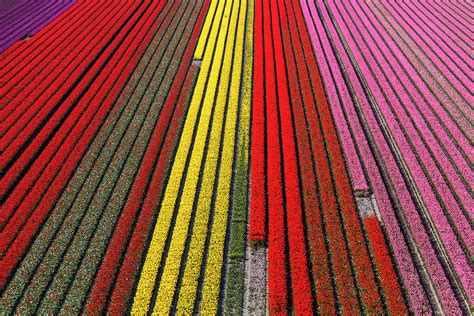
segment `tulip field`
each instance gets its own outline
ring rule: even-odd
[[[156,314],[295,315],[330,314],[429,314],[470,315],[474,310],[474,158],[473,25],[474,5],[468,1],[238,0],[37,0],[7,0],[0,3],[0,314]]]

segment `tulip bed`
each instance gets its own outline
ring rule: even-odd
[[[474,99],[470,92],[469,13],[474,8],[469,2],[378,2],[294,0],[120,0],[34,1],[23,0],[0,2],[0,249],[0,314],[241,314],[265,310],[270,314],[467,314],[472,305],[472,208],[472,106]]]

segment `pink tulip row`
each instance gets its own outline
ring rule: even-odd
[[[472,96],[464,91],[467,82],[462,73],[468,69],[465,51],[461,44],[453,46],[452,37],[443,36],[444,31],[460,29],[462,25],[440,19],[433,23],[428,24],[429,16],[436,11],[439,16],[441,10],[430,8],[431,4],[366,4],[349,1],[337,2],[329,1],[326,5],[310,1],[300,0],[303,9],[338,130],[355,190],[373,189],[410,302],[415,312],[424,312],[441,307],[445,312],[459,312],[463,308],[458,291],[459,287],[472,299],[472,276],[469,259],[472,248],[471,210],[474,204],[469,183],[473,183],[470,154],[470,140],[467,127]],[[431,282],[435,291],[429,291],[420,282]],[[429,303],[428,297],[437,295],[440,304]],[[448,7],[445,13],[454,14],[455,8]],[[426,273],[415,267],[425,265]],[[445,251],[446,257],[440,256],[440,251]],[[452,267],[451,272],[447,272],[446,266]],[[433,239],[439,236],[439,244]],[[454,102],[461,99],[464,103]]]

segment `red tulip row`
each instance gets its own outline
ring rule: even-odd
[[[267,156],[266,143],[266,124],[265,117],[266,113],[265,104],[265,78],[264,74],[265,68],[265,58],[263,38],[263,11],[261,1],[256,1],[255,5],[254,28],[254,33],[260,36],[254,36],[254,69],[252,105],[252,121],[251,144],[250,169],[251,174],[250,189],[251,195],[249,220],[251,224],[248,233],[250,240],[262,242],[266,240],[267,228],[266,224],[267,218],[266,209],[267,201],[266,196],[267,192],[266,181],[266,160]],[[272,160],[278,158],[272,156]]]
[[[0,149],[2,153],[0,164],[0,169],[7,173],[10,165],[20,156],[25,161],[25,153],[21,153],[22,148],[43,128],[46,121],[53,123],[66,116],[71,110],[70,104],[60,101],[69,93],[71,88],[76,84],[78,79],[85,75],[97,59],[112,34],[121,27],[127,16],[118,15],[122,19],[115,19],[120,9],[129,10],[133,7],[127,4],[121,6],[115,6],[115,10],[99,10],[102,15],[92,17],[92,20],[98,19],[101,23],[90,23],[85,29],[81,28],[83,32],[77,35],[83,35],[83,40],[76,39],[77,48],[72,42],[69,46],[56,45],[56,39],[50,39],[52,46],[48,51],[38,54],[30,49],[29,55],[25,56],[21,63],[26,62],[29,66],[25,67],[10,80],[11,87],[6,86],[7,91],[4,99],[8,104],[2,112],[2,118],[6,115],[5,121],[1,124],[4,128],[0,142]],[[108,29],[109,32],[99,33],[93,32],[98,28]],[[56,125],[50,125],[47,130],[51,133]],[[42,124],[27,124],[32,120]],[[0,195],[5,195],[3,186]],[[20,174],[21,170],[16,170],[16,174]],[[33,149],[39,146],[28,146]],[[51,65],[57,66],[52,70]],[[64,51],[58,53],[59,48]],[[74,54],[72,58],[67,54]],[[23,105],[30,104],[29,108]],[[5,186],[11,185],[8,181]],[[11,67],[16,66],[12,62]]]
[[[407,314],[408,311],[404,301],[398,278],[395,270],[379,220],[376,216],[364,218],[364,223],[371,250],[373,254],[375,263],[383,292],[386,298],[388,312],[394,315]]]
[[[43,27],[56,18],[60,14],[74,4],[75,0],[64,1],[16,1],[8,3],[2,3],[5,7],[0,7],[0,54],[17,41],[26,36],[31,36],[37,33]]]
[[[58,110],[53,114],[41,130],[32,140],[17,146],[24,147],[22,157],[34,158],[37,150],[41,149],[36,159],[30,162],[19,159],[15,161],[6,176],[7,181],[15,182],[8,178],[17,176],[22,168],[29,167],[26,173],[11,191],[1,209],[3,215],[10,213],[8,217],[3,217],[5,227],[1,234],[2,240],[0,244],[4,263],[0,276],[0,287],[4,286],[9,276],[45,219],[81,158],[88,145],[111,108],[146,46],[142,41],[146,34],[152,20],[141,18],[150,7],[150,3],[130,2],[124,6],[114,6],[106,5],[103,9],[114,14],[106,14],[113,23],[104,18],[105,26],[100,31],[92,44],[99,44],[97,50],[93,51],[96,55],[90,60],[88,65],[82,67],[84,72],[75,75],[72,82],[67,81],[72,77],[65,78],[56,84],[60,93],[55,94],[54,100],[62,106],[72,108],[59,114],[71,113],[64,118],[58,117]],[[44,102],[35,101],[35,106],[56,107],[47,93],[41,96]],[[54,135],[50,135],[52,127],[56,129]],[[65,82],[72,84],[65,88]],[[56,68],[50,67],[54,73]]]
[[[64,118],[77,119],[83,113],[81,108],[74,106],[76,101],[73,97],[78,97],[91,81],[85,80],[75,82],[83,76],[90,80],[102,65],[97,59],[111,35],[122,27],[128,16],[121,13],[123,9],[125,13],[133,7],[125,6],[118,6],[113,10],[101,10],[102,15],[94,17],[104,22],[97,25],[90,25],[91,29],[86,30],[95,35],[86,41],[71,61],[59,59],[45,60],[50,66],[45,68],[45,73],[38,74],[33,65],[43,63],[42,58],[37,58],[32,51],[25,60],[34,68],[27,67],[18,76],[18,84],[19,94],[13,93],[14,89],[9,89],[5,97],[8,106],[3,111],[7,111],[12,107],[17,112],[25,111],[25,115],[12,118],[13,125],[0,141],[2,150],[0,162],[0,168],[6,177],[0,186],[0,196],[4,199],[9,195],[9,191],[19,180],[24,171],[38,154],[46,141],[50,140],[54,130],[64,123]],[[10,213],[6,214],[2,213],[0,219],[0,227],[4,226],[8,220],[4,215],[11,215],[14,209],[10,206]],[[19,78],[33,76],[39,81],[24,81]],[[95,34],[94,27],[104,27],[104,33]],[[9,126],[8,117],[2,126]],[[75,108],[75,115],[68,115]],[[27,124],[33,120],[39,124]],[[70,74],[66,69],[75,70]],[[53,44],[52,48],[61,49]],[[56,63],[58,67],[50,67]],[[30,177],[30,185],[34,178]],[[16,77],[10,81],[16,82]],[[115,18],[116,23],[111,23]],[[40,172],[39,168],[34,172]]]
[[[292,292],[288,293],[288,284],[289,272],[286,265],[288,258],[288,244],[286,228],[284,197],[282,155],[281,135],[280,124],[280,101],[278,97],[278,90],[276,79],[276,66],[281,69],[282,55],[275,55],[273,32],[278,32],[270,15],[277,15],[276,9],[270,7],[270,1],[262,1],[255,4],[255,16],[263,15],[263,25],[255,27],[255,40],[259,41],[259,37],[263,37],[263,54],[265,61],[263,71],[255,70],[254,75],[255,81],[260,81],[257,77],[264,76],[266,139],[266,150],[267,154],[266,165],[266,174],[267,184],[266,191],[267,195],[268,219],[268,287],[269,298],[268,305],[270,313],[285,313],[289,305],[288,297]]]
[[[302,185],[304,200],[305,217],[303,220],[306,225],[306,234],[308,241],[307,247],[310,251],[308,260],[312,263],[307,265],[312,268],[313,276],[312,280],[315,284],[316,292],[315,296],[318,312],[323,313],[335,313],[336,309],[334,296],[330,278],[328,255],[321,216],[316,211],[319,207],[319,201],[316,176],[314,170],[312,153],[314,148],[311,140],[316,140],[315,134],[322,136],[319,130],[313,129],[308,133],[307,125],[309,120],[318,121],[314,111],[316,107],[311,81],[311,76],[304,51],[311,52],[311,48],[307,39],[304,35],[305,30],[301,18],[299,6],[294,3],[287,3],[279,0],[278,5],[280,13],[279,17],[281,25],[289,25],[289,28],[282,28],[282,32],[290,93],[292,106],[294,126],[296,134],[300,170],[299,174]],[[321,146],[316,149],[324,152],[324,148]]]
[[[26,69],[37,72],[42,71],[48,64],[39,64],[39,62],[32,64],[29,63],[25,64],[18,62],[26,57],[31,61],[37,59],[45,61],[60,57],[60,52],[56,51],[57,47],[70,50],[80,43],[78,37],[69,37],[67,30],[70,32],[81,32],[81,29],[86,30],[91,21],[87,21],[100,13],[104,14],[104,10],[91,10],[93,3],[86,1],[80,1],[64,13],[61,17],[56,19],[46,27],[33,38],[28,41],[21,42],[22,48],[12,47],[3,53],[0,58],[3,66],[1,70],[2,75],[6,80],[5,85],[0,87],[1,91],[7,93],[16,86],[10,82],[13,78],[18,85],[24,77],[24,72],[22,77],[18,77]],[[6,115],[11,113],[14,108],[6,112],[2,112],[8,103],[1,103],[2,113],[1,118],[2,123]],[[43,45],[48,42],[48,46]],[[74,44],[74,46],[68,47]]]

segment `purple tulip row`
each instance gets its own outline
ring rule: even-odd
[[[27,0],[20,0],[8,5],[4,4],[0,6],[0,54],[17,41],[26,37],[31,37],[39,31],[46,25],[52,21],[60,14],[66,10],[74,4],[76,0],[55,1],[51,0],[41,0],[37,1]]]

